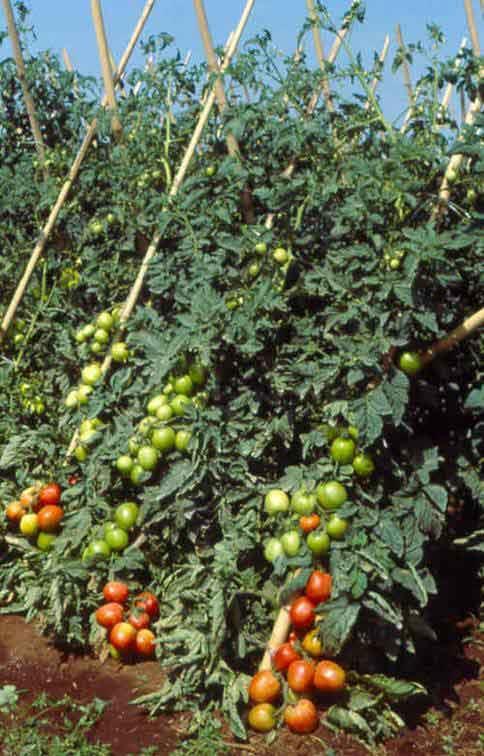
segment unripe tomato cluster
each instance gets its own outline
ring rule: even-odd
[[[95,614],[96,622],[107,631],[110,652],[113,657],[125,661],[135,658],[153,658],[155,651],[155,636],[150,627],[152,622],[159,617],[159,601],[153,593],[145,591],[138,594],[129,603],[130,592],[127,584],[119,581],[110,581],[103,587],[103,596],[106,602],[98,608]]]
[[[46,484],[38,483],[22,491],[18,500],[10,502],[6,508],[5,514],[10,524],[14,527],[18,527],[21,534],[32,540],[40,551],[48,551],[52,546],[57,534],[64,515],[64,509],[60,506],[61,494],[61,489],[57,482],[51,482]]]
[[[272,274],[274,288],[279,291],[283,289],[286,278],[286,274],[293,258],[290,250],[280,244],[271,249],[266,241],[260,240],[254,244],[245,273],[248,286],[256,279],[263,270],[269,269]],[[227,309],[232,310],[242,305],[244,301],[243,290],[238,291],[232,291],[227,296],[225,302]]]
[[[249,712],[248,721],[252,729],[261,732],[267,732],[275,726],[277,721],[277,711],[275,706],[281,698],[283,687],[279,676],[285,676],[292,696],[300,696],[295,705],[287,705],[284,709],[284,721],[292,732],[299,733],[309,733],[316,729],[319,722],[317,708],[314,701],[317,695],[329,694],[333,696],[342,692],[346,684],[346,674],[342,667],[333,661],[323,659],[324,651],[315,622],[317,606],[322,604],[330,598],[332,585],[331,576],[321,571],[313,571],[307,582],[304,594],[294,600],[289,611],[293,629],[289,641],[281,644],[272,655],[273,670],[262,670],[255,674],[249,686],[249,697],[254,705]]]
[[[138,426],[137,433],[129,439],[127,452],[118,457],[115,464],[118,471],[134,485],[139,485],[147,480],[158,466],[162,459],[166,458],[174,451],[185,453],[188,448],[191,436],[191,432],[182,419],[188,406],[192,404],[202,406],[206,399],[206,394],[200,390],[206,381],[206,371],[201,365],[193,364],[183,373],[172,376],[161,392],[151,397],[146,406],[147,413]]]
[[[36,381],[31,381],[27,382],[22,382],[19,387],[19,391],[21,396],[21,403],[25,410],[31,414],[42,415],[45,411],[45,405],[43,400],[35,385]]]
[[[113,520],[105,522],[99,529],[99,531],[84,550],[82,556],[82,561],[89,563],[101,562],[109,559],[113,555],[121,554],[129,544],[129,535],[135,529],[139,513],[139,509],[136,503],[132,502],[123,502],[117,506],[114,512]]]
[[[116,363],[123,363],[128,360],[130,353],[126,343],[121,341],[113,341],[120,321],[121,309],[115,306],[111,311],[102,311],[94,322],[88,323],[76,332],[75,339],[79,347],[79,353],[81,358],[87,357],[89,353],[99,357],[106,356],[109,347],[112,359]],[[101,366],[97,363],[91,363],[84,367],[81,373],[81,382],[77,389],[71,390],[65,400],[65,404],[68,409],[73,409],[88,403],[89,397],[93,390],[93,386],[98,383],[102,376]]]

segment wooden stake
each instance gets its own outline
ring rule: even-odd
[[[289,635],[290,625],[289,604],[280,609],[277,617],[268,643],[263,657],[259,667],[259,671],[266,670],[270,670],[272,667],[272,656],[282,643],[284,643]]]
[[[434,344],[420,355],[423,367],[428,364],[439,355],[448,351],[455,347],[463,340],[471,335],[484,324],[484,307],[468,318],[448,335]]]
[[[44,178],[48,177],[48,172],[45,165],[46,158],[44,145],[39,123],[37,117],[34,102],[27,84],[26,71],[19,37],[12,7],[10,0],[3,0],[3,4],[6,17],[8,30],[11,42],[19,79],[24,97],[27,112],[36,147],[40,162],[43,168]]]
[[[451,96],[453,91],[453,84],[449,81],[445,90],[441,103],[440,108],[440,113],[442,117],[448,108],[450,103]],[[462,53],[465,48],[467,44],[467,40],[464,36],[460,44],[458,56],[459,55]],[[461,65],[461,59],[458,57],[454,67],[456,71]]]
[[[91,0],[91,8],[97,41],[106,96],[107,106],[112,115],[112,129],[114,137],[119,141],[122,135],[122,128],[117,111],[117,105],[115,93],[115,89],[106,35],[104,22],[100,0]]]
[[[464,0],[465,11],[472,45],[474,53],[476,57],[480,57],[480,45],[478,33],[474,13],[472,0]]]
[[[312,30],[316,55],[320,68],[324,73],[325,65],[324,51],[321,34],[318,24],[318,16],[317,14],[314,0],[306,0],[307,4],[308,12],[312,25]],[[328,78],[325,76],[322,83],[322,91],[329,111],[333,113],[335,109],[332,99]]]
[[[64,63],[66,69],[69,73],[73,73],[74,71],[73,65],[67,50],[68,49],[64,48],[62,50],[62,55]]]
[[[370,86],[371,91],[374,95],[379,82],[381,78],[381,75],[390,44],[390,36],[387,34],[384,41],[384,45],[379,57],[380,71],[380,75],[376,75],[373,79]],[[365,104],[365,109],[368,110],[370,106],[370,98],[368,98]]]
[[[190,163],[209,117],[212,108],[215,101],[215,84],[206,99],[191,139],[171,187],[169,194],[170,199],[176,196],[185,177]],[[130,317],[138,299],[150,263],[153,258],[162,239],[163,233],[158,231],[153,237],[142,261],[139,271],[121,312],[119,330],[121,331]],[[244,10],[236,30],[231,36],[226,55],[220,69],[221,74],[228,68],[235,53],[242,34],[256,0],[247,0]],[[71,456],[77,443],[78,431],[76,431],[71,441],[66,455],[67,459]],[[107,355],[101,366],[103,376],[109,369],[112,362],[112,355]]]
[[[209,69],[214,74],[219,73],[219,64],[215,52],[206,14],[203,0],[194,0],[195,10]],[[223,84],[219,75],[215,81],[215,91],[219,112],[223,113],[227,106],[227,100]],[[226,139],[228,153],[233,157],[240,154],[240,147],[235,137],[229,132]]]
[[[414,95],[411,82],[410,69],[408,62],[405,56],[406,50],[404,43],[400,24],[397,24],[396,29],[396,33],[398,44],[402,54],[402,66],[404,82],[407,92],[410,107],[412,107],[414,103]]]
[[[432,212],[432,219],[434,220],[445,212],[450,198],[450,185],[449,178],[454,172],[458,172],[464,158],[464,154],[453,154],[450,160],[442,181],[439,192],[438,201]],[[469,127],[474,124],[477,114],[481,111],[482,105],[482,99],[478,96],[470,106],[465,117],[464,124]],[[458,141],[462,141],[462,135],[458,137]]]
[[[61,209],[78,174],[83,161],[97,130],[97,119],[93,119],[89,127],[65,182],[61,189],[56,202],[43,229],[35,246],[28,264],[13,296],[0,327],[0,344],[1,344],[14,317],[15,313],[24,293],[36,264],[45,249],[47,242],[54,227]],[[147,0],[146,4],[130,41],[120,61],[116,78],[116,83],[124,71],[154,5],[155,0]],[[105,98],[102,99],[102,106],[106,104]]]

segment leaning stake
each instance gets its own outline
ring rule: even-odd
[[[8,29],[18,73],[19,79],[22,89],[28,115],[35,143],[36,148],[44,173],[45,178],[48,174],[45,164],[45,150],[39,123],[37,117],[34,102],[27,84],[25,65],[21,48],[20,41],[10,0],[3,0]]]
[[[57,200],[41,233],[22,277],[13,296],[0,327],[0,344],[1,344],[14,317],[17,308],[21,300],[37,262],[46,247],[47,242],[70,190],[77,177],[79,170],[97,130],[97,119],[95,118],[90,124],[78,153],[70,170],[67,178],[60,192]],[[119,64],[118,71],[115,78],[116,84],[124,71],[136,44],[154,5],[155,0],[147,0],[146,4],[131,39]],[[102,98],[102,105],[106,105],[106,99]]]
[[[98,47],[107,103],[107,107],[111,113],[111,122],[113,134],[116,140],[119,140],[122,134],[122,127],[118,116],[113,75],[106,35],[104,22],[100,0],[91,0],[91,9]]]

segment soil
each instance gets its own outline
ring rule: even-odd
[[[27,692],[22,696],[23,712],[27,717],[28,705],[42,692],[55,699],[68,695],[81,703],[88,703],[95,697],[109,701],[109,705],[89,733],[90,742],[100,741],[110,745],[117,756],[133,755],[148,747],[161,756],[168,756],[175,748],[187,726],[187,716],[162,716],[152,720],[139,708],[129,703],[135,697],[158,689],[164,681],[158,662],[143,662],[128,666],[109,659],[102,664],[95,658],[70,654],[56,647],[40,634],[35,627],[17,616],[0,616],[0,686],[10,684]],[[336,735],[322,725],[312,736],[295,736],[283,728],[275,743],[267,746],[264,737],[252,736],[247,744],[237,744],[226,734],[233,756],[248,753],[272,756],[366,756],[370,753],[380,756],[443,756],[455,754],[474,756],[483,752],[484,742],[481,734],[484,728],[483,677],[484,635],[477,632],[463,644],[462,637],[470,627],[461,622],[424,672],[427,676],[433,705],[405,712],[410,725],[400,736],[377,747],[370,748],[343,734]],[[51,722],[52,732],[56,731],[55,714]]]

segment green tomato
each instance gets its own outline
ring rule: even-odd
[[[264,550],[264,556],[266,560],[273,563],[276,558],[284,555],[284,550],[282,544],[280,540],[276,538],[272,538],[267,541]]]
[[[264,505],[265,511],[269,516],[273,516],[278,513],[283,512],[287,512],[289,509],[289,498],[285,492],[279,489],[273,489],[267,493],[264,500]]]
[[[82,328],[76,332],[75,337],[76,342],[80,344],[85,342],[87,337],[83,328]]]
[[[174,387],[176,394],[181,395],[187,396],[187,397],[191,395],[193,391],[193,383],[189,375],[185,375],[175,380]]]
[[[314,511],[315,497],[306,493],[304,490],[298,490],[291,496],[291,509],[299,515],[310,515]]]
[[[114,324],[112,315],[108,312],[104,310],[98,317],[96,321],[97,327],[104,330],[109,331],[111,330]]]
[[[105,540],[109,547],[114,551],[121,551],[125,549],[129,542],[128,533],[123,529],[119,527],[109,528],[105,535]]]
[[[128,442],[128,450],[130,455],[136,456],[139,450],[139,444],[136,438],[135,437],[131,437]]]
[[[361,477],[365,478],[371,476],[375,469],[375,465],[371,456],[365,453],[360,453],[354,457],[353,463],[353,467],[355,474]]]
[[[180,394],[175,396],[175,398],[170,402],[170,406],[176,416],[183,416],[188,405],[191,404],[190,399],[184,395]]]
[[[104,227],[102,222],[98,220],[94,220],[90,222],[88,227],[90,232],[93,237],[98,237],[103,233]]]
[[[146,472],[143,467],[139,463],[135,463],[132,468],[130,474],[130,479],[133,485],[140,485],[143,483],[146,476]]]
[[[190,367],[189,372],[189,376],[192,382],[196,386],[201,386],[205,383],[206,379],[206,369],[202,365],[195,363]]]
[[[175,442],[175,447],[179,452],[185,452],[188,448],[189,443],[191,438],[191,432],[184,430],[180,430],[176,433]]]
[[[88,454],[88,450],[85,446],[79,445],[77,445],[74,450],[74,455],[77,461],[81,463],[85,461],[87,458]]]
[[[90,338],[94,335],[96,329],[94,325],[92,324],[87,324],[82,328],[86,340]]]
[[[149,415],[156,415],[158,409],[162,406],[166,406],[168,402],[167,396],[160,394],[150,399],[147,405],[147,411]]]
[[[78,394],[77,390],[74,390],[70,391],[66,398],[64,402],[66,407],[69,409],[73,409],[73,408],[77,407],[78,401]]]
[[[279,247],[274,250],[273,255],[274,260],[279,264],[283,265],[288,262],[289,258],[289,254],[288,254],[287,250],[281,247]]]
[[[151,442],[154,448],[161,452],[169,452],[175,447],[176,439],[175,431],[171,427],[167,426],[163,428],[155,429],[151,437]]]
[[[116,218],[114,214],[112,213],[108,213],[106,217],[106,223],[107,221],[108,225],[112,225],[116,222]]]
[[[174,393],[174,389],[173,384],[170,380],[163,388],[163,394],[167,396],[171,395],[170,394]]]
[[[107,344],[110,338],[109,332],[106,330],[102,328],[98,328],[95,332],[94,337],[95,342],[103,346]]]
[[[139,512],[139,509],[136,503],[132,502],[124,502],[117,507],[115,511],[114,518],[117,525],[121,528],[129,532],[136,524]]]
[[[129,357],[129,350],[127,344],[124,342],[114,342],[111,347],[111,354],[112,358],[115,362],[122,363],[126,362]]]
[[[333,460],[339,464],[344,465],[351,464],[355,455],[356,447],[355,443],[352,438],[337,437],[332,443],[330,449],[330,454]]]
[[[348,426],[347,431],[348,435],[355,441],[357,441],[359,436],[359,432],[358,428],[352,425]]]
[[[248,271],[250,278],[254,278],[259,274],[260,270],[260,265],[256,263],[252,263],[249,267]]]
[[[53,544],[56,539],[56,535],[54,534],[44,532],[40,532],[38,535],[36,544],[40,551],[48,551],[52,548]]]
[[[458,176],[458,172],[455,168],[451,168],[446,171],[446,172],[445,176],[449,185],[453,185],[457,180]]]
[[[159,455],[157,450],[152,446],[143,446],[138,450],[137,460],[138,464],[146,471],[153,471],[158,463]]]
[[[152,416],[147,416],[141,420],[138,426],[138,429],[141,434],[146,436],[150,433],[156,421]]]
[[[166,422],[172,418],[174,413],[172,408],[168,403],[159,407],[156,413],[156,417],[158,420]]]
[[[316,491],[317,499],[322,507],[329,510],[338,508],[347,500],[347,492],[344,486],[337,481],[330,481],[318,486]]]
[[[474,204],[476,201],[477,197],[477,193],[475,189],[471,187],[467,190],[466,194],[466,198],[467,200],[470,204]]]
[[[128,476],[130,473],[134,463],[132,458],[128,455],[122,455],[116,459],[116,467],[119,472],[124,476]]]
[[[341,518],[334,514],[329,520],[326,527],[326,530],[330,538],[336,540],[341,540],[344,536],[349,524],[347,520]]]
[[[81,377],[83,383],[89,386],[93,386],[99,381],[102,376],[102,373],[100,365],[96,363],[91,363],[82,370]]]
[[[92,393],[93,389],[90,385],[81,384],[77,391],[78,402],[80,405],[84,405],[88,403],[89,397]]]
[[[97,341],[93,341],[93,342],[90,347],[91,352],[96,355],[102,354],[105,350],[105,346]]]
[[[216,168],[214,165],[210,165],[206,167],[205,172],[206,176],[209,177],[209,178],[214,176],[216,172]]]
[[[298,530],[292,530],[286,532],[281,536],[280,541],[282,545],[284,551],[287,556],[295,556],[299,551],[301,543],[301,539]]]
[[[100,561],[108,560],[111,554],[111,549],[109,545],[105,540],[101,539],[97,539],[90,543],[87,549],[87,560],[96,562]]]
[[[422,366],[421,358],[417,352],[405,352],[400,355],[399,360],[399,365],[400,369],[408,375],[413,376],[421,370]]]
[[[267,253],[267,244],[264,242],[257,242],[254,247],[254,249],[257,254],[264,255]]]
[[[327,533],[323,531],[319,530],[315,530],[308,534],[306,541],[309,548],[314,555],[320,556],[328,552],[330,548],[330,539]]]

